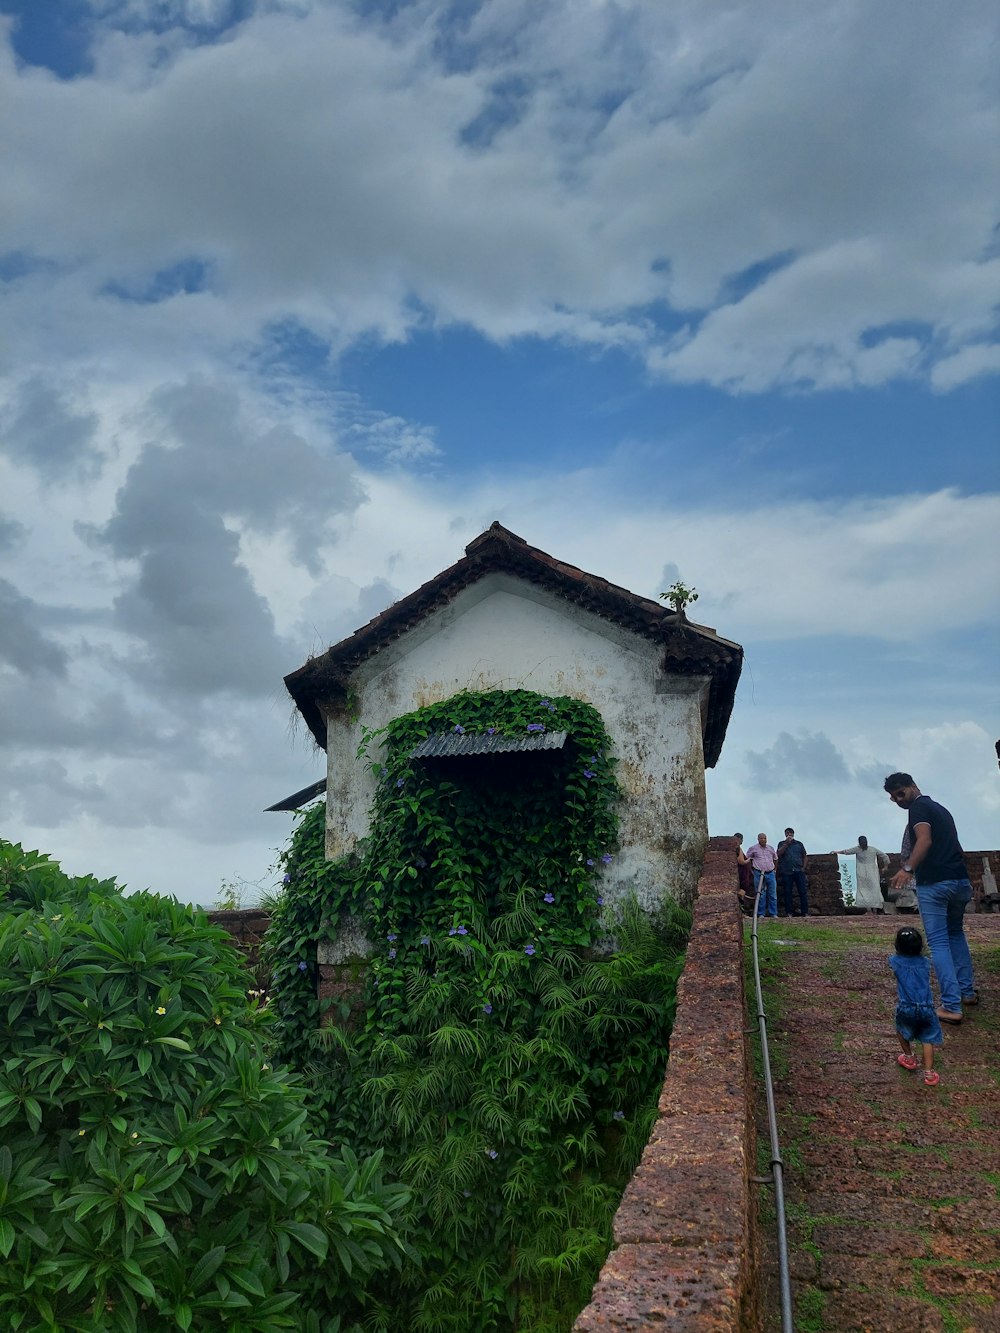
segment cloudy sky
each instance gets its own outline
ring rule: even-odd
[[[708,781],[712,833],[796,830],[814,852],[849,845],[860,832],[895,850],[901,821],[880,790],[884,772],[900,766],[955,812],[966,848],[1000,846],[998,557],[1000,376],[997,13],[993,3],[672,0],[0,0],[0,764],[0,835],[51,852],[67,866],[211,903],[223,880],[262,884],[291,819],[262,809],[323,774],[311,737],[294,724],[282,676],[447,565],[494,519],[557,556],[653,597],[678,576],[701,590],[695,617],[745,645],[747,660],[723,757]]]

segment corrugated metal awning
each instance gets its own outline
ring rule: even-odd
[[[568,733],[564,731],[553,732],[543,731],[511,736],[457,733],[453,732],[426,737],[410,753],[410,759],[420,759],[449,757],[465,757],[554,750],[561,749],[567,740]]]

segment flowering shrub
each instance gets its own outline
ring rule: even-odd
[[[323,856],[324,806],[305,812],[284,859],[290,880],[273,918],[266,949],[279,1011],[278,1040],[284,1058],[312,1075],[313,1103],[332,1140],[361,1152],[384,1149],[387,1168],[412,1190],[411,1224],[422,1267],[408,1266],[373,1316],[379,1328],[466,1333],[520,1329],[538,1333],[571,1328],[607,1253],[613,1209],[648,1137],[662,1077],[688,919],[678,910],[652,922],[631,902],[609,920],[601,912],[600,878],[616,854],[618,790],[604,722],[589,704],[517,691],[458,695],[398,719],[362,747],[358,761],[371,763],[379,780],[369,841],[353,857],[331,864]],[[377,950],[358,977],[364,1011],[326,1027],[315,989],[316,944],[361,921]],[[564,749],[420,763],[408,757],[429,734],[523,735],[567,731]]]
[[[0,840],[0,1327],[34,1333],[129,1333],[171,1329],[255,1333],[292,1329],[329,1333],[355,1325],[370,1275],[400,1262],[405,1250],[394,1225],[405,1193],[381,1183],[378,1155],[361,1165],[347,1148],[337,1157],[308,1133],[302,1089],[270,1063],[265,1042],[269,1016],[247,992],[247,977],[227,936],[199,913],[148,893],[123,897],[112,881],[68,877],[48,858]]]

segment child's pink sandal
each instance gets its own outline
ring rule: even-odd
[[[915,1071],[918,1066],[918,1061],[913,1055],[899,1054],[897,1058],[898,1064],[908,1071]]]
[[[928,1086],[936,1086],[940,1081],[938,1072],[933,1070],[927,1070],[924,1074],[924,1083]]]

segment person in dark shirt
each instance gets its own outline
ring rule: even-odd
[[[901,890],[910,875],[915,875],[917,898],[940,991],[940,1007],[936,1010],[939,1020],[954,1025],[962,1023],[963,1007],[978,1003],[970,952],[964,931],[964,913],[973,893],[954,821],[948,809],[921,793],[910,774],[897,771],[885,779],[884,788],[893,802],[908,813],[908,830],[912,841],[909,859],[892,879],[892,889]]]
[[[801,915],[805,917],[809,915],[809,909],[806,882],[807,853],[803,843],[795,838],[793,828],[789,827],[785,829],[785,837],[779,844],[777,850],[777,871],[782,890],[786,915]],[[793,887],[797,889],[800,908],[793,911]]]

